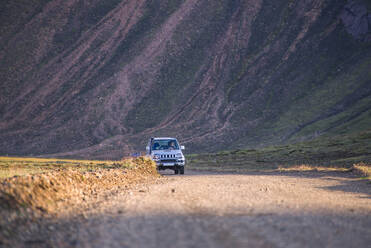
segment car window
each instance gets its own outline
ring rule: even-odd
[[[179,149],[179,146],[176,140],[174,139],[167,139],[165,140],[157,140],[153,141],[152,150],[175,150]]]

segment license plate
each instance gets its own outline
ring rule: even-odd
[[[164,166],[173,166],[175,164],[173,163],[163,163]]]

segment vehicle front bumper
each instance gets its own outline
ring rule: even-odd
[[[185,166],[185,162],[184,160],[182,161],[171,162],[163,161],[155,161],[158,169],[160,170],[171,169],[175,169],[177,167],[181,167]]]

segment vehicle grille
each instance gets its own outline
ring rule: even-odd
[[[160,155],[160,157],[161,159],[166,158],[175,158],[175,154],[164,154]]]

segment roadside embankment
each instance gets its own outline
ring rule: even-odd
[[[10,238],[18,228],[17,226],[22,225],[44,215],[62,215],[77,211],[87,202],[98,195],[123,189],[128,188],[132,185],[155,179],[159,176],[154,163],[150,159],[143,157],[117,161],[115,168],[104,168],[104,167],[86,170],[67,168],[69,169],[59,169],[44,173],[21,176],[17,176],[3,179],[0,185],[0,241]]]

